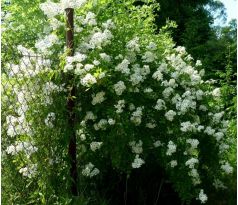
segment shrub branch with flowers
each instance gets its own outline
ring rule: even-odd
[[[42,192],[45,200],[48,204],[59,200],[59,192],[53,190],[61,183],[71,183],[68,177],[69,161],[67,157],[67,147],[71,131],[66,124],[67,112],[66,108],[67,94],[74,85],[77,94],[73,97],[75,104],[74,111],[76,115],[75,131],[77,136],[77,159],[80,178],[84,177],[92,180],[108,169],[107,164],[111,164],[113,168],[129,175],[133,169],[138,169],[149,161],[152,154],[157,160],[153,163],[158,163],[168,174],[171,181],[182,200],[188,202],[195,197],[202,203],[206,203],[208,199],[205,184],[211,184],[216,188],[225,189],[226,185],[222,181],[226,175],[230,175],[234,170],[227,157],[229,150],[230,141],[226,134],[229,123],[223,110],[220,89],[213,86],[211,81],[203,81],[204,72],[200,61],[194,62],[192,58],[183,47],[175,47],[166,29],[161,29],[160,34],[155,34],[153,10],[159,6],[154,3],[140,7],[134,7],[132,1],[122,4],[112,1],[103,2],[63,0],[58,3],[48,1],[39,5],[40,8],[48,18],[48,32],[42,36],[35,44],[35,48],[27,49],[22,46],[17,46],[21,55],[25,52],[47,56],[49,60],[38,62],[36,58],[31,57],[24,71],[22,63],[27,60],[23,58],[15,65],[11,74],[11,66],[6,66],[5,82],[17,80],[18,85],[10,86],[9,90],[14,94],[13,100],[20,102],[19,109],[7,113],[5,125],[7,138],[11,139],[6,147],[6,158],[12,160],[16,170],[23,176],[23,180],[35,182],[35,189]],[[74,38],[75,52],[74,56],[67,56],[67,50],[65,46],[65,8],[75,8]],[[66,73],[73,76],[69,83],[64,81]],[[47,193],[47,189],[51,189],[55,197],[51,198]],[[53,179],[48,185],[43,184],[45,179]],[[27,154],[23,159],[18,155]],[[41,101],[36,103],[34,96]],[[34,65],[41,63],[39,67]],[[45,173],[41,176],[43,169]]]

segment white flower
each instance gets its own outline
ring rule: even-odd
[[[213,97],[218,98],[222,95],[221,94],[220,88],[215,88],[212,92]]]
[[[140,125],[141,123],[142,113],[143,107],[139,107],[136,109],[137,110],[133,112],[131,117],[130,120],[136,125]]]
[[[125,100],[119,100],[116,106],[115,104],[114,106],[117,110],[116,109],[116,113],[122,113],[123,111],[124,106],[125,108]]]
[[[139,155],[136,155],[136,156],[133,163],[132,164],[132,168],[139,168],[145,163],[143,159],[139,158]]]
[[[196,94],[197,100],[202,100],[204,93],[202,90],[198,90],[197,92],[196,90]]]
[[[222,117],[223,117],[224,113],[224,111],[221,112],[217,113],[216,112],[213,116],[212,121],[217,124],[218,123],[220,122]]]
[[[42,3],[40,4],[40,8],[48,18],[52,18],[57,15],[63,13],[63,10],[61,8],[59,3],[55,3],[50,1],[46,1],[48,2]]]
[[[143,143],[140,139],[138,143],[137,143],[134,141],[129,142],[130,147],[131,145],[132,151],[133,153],[140,154],[143,152],[143,148],[142,147]]]
[[[199,132],[204,129],[204,126],[203,125],[199,125],[197,128],[198,133]]]
[[[92,64],[87,64],[84,66],[84,70],[89,71],[94,68],[94,65]]]
[[[190,169],[193,169],[195,165],[196,164],[200,161],[197,160],[199,159],[193,158],[190,159],[185,162],[186,167],[187,166],[189,166]]]
[[[96,117],[93,113],[92,111],[88,111],[87,110],[86,115],[84,119],[85,121],[92,120],[94,121],[96,118]]]
[[[170,97],[170,96],[174,91],[174,89],[170,87],[167,87],[167,89],[166,87],[162,93],[164,98],[166,98],[166,99]]]
[[[115,120],[111,118],[109,119],[108,120],[108,124],[110,125],[114,125],[115,124]]]
[[[122,95],[122,94],[126,88],[126,87],[123,81],[120,81],[115,84],[114,85],[114,89],[117,95]]]
[[[204,105],[200,105],[199,108],[199,110],[204,111],[204,112],[208,110],[206,106]]]
[[[135,105],[132,103],[130,103],[129,106],[129,110],[131,111],[135,110]]]
[[[86,165],[85,166],[85,167],[82,171],[82,175],[87,176],[85,177],[90,177],[90,178],[99,174],[100,173],[99,169],[97,169],[91,162]]]
[[[174,153],[176,152],[176,148],[177,146],[171,141],[169,141],[167,146],[168,148],[166,154],[166,155],[170,156]]]
[[[82,141],[85,141],[86,139],[86,135],[84,134],[82,129],[80,129],[76,131],[76,135],[79,136]]]
[[[165,103],[165,101],[161,99],[158,99],[155,107],[153,107],[157,110],[162,110],[166,108]]]
[[[225,187],[223,183],[223,182],[218,179],[214,179],[214,180],[213,184],[216,189],[220,189],[219,188],[223,189],[227,189],[226,185]]]
[[[102,23],[102,26],[106,29],[114,29],[115,28],[115,24],[113,23],[112,19],[108,19],[106,22]]]
[[[67,72],[73,70],[73,68],[74,68],[72,64],[66,64],[64,68],[64,72]]]
[[[89,11],[86,16],[82,23],[84,24],[82,25],[86,25],[86,24],[90,26],[93,26],[97,25],[96,18],[95,20],[96,16],[93,12]]]
[[[222,153],[229,149],[230,147],[228,144],[222,143],[219,145],[219,153]]]
[[[111,61],[111,57],[105,53],[101,53],[98,55],[102,58],[101,59],[107,62],[110,62]]]
[[[154,147],[156,148],[163,145],[160,140],[157,140],[157,141],[153,143]]]
[[[152,50],[153,51],[157,49],[157,45],[153,42],[150,42],[148,46],[145,47],[149,50]]]
[[[45,123],[48,127],[53,128],[53,122],[56,118],[55,115],[56,114],[52,112],[48,114],[45,120]]]
[[[37,40],[36,44],[35,42],[35,47],[36,47],[38,51],[44,54],[48,54],[49,52],[49,50],[48,49],[58,42],[58,38],[55,34],[51,34],[46,36],[42,39]]]
[[[224,133],[222,132],[218,132],[214,134],[214,138],[215,137],[217,141],[219,141],[224,137]]]
[[[94,93],[92,96],[93,99],[91,103],[93,104],[91,105],[94,105],[102,103],[105,99],[104,95],[105,97],[105,92],[101,91],[102,92],[99,92],[95,95]]]
[[[36,173],[37,169],[37,165],[35,164],[31,164],[33,165],[29,165],[25,167],[20,169],[19,172],[20,173],[24,176],[30,178],[34,177]]]
[[[156,127],[156,124],[152,122],[148,123],[146,123],[146,127],[150,129],[152,129]]]
[[[233,166],[232,168],[228,162],[227,162],[221,166],[221,169],[225,171],[225,173],[230,174],[233,172]]]
[[[201,60],[197,60],[196,63],[197,68],[198,66],[202,66]]]
[[[84,54],[77,52],[76,52],[72,59],[72,62],[84,62],[82,61],[86,60],[87,56]]]
[[[97,82],[95,77],[93,76],[89,73],[88,74],[87,73],[85,77],[81,79],[80,83],[84,86],[89,87],[91,85],[95,84]]]
[[[162,81],[163,79],[163,75],[160,70],[157,70],[152,76],[152,78],[157,80],[158,81]]]
[[[205,133],[209,135],[213,135],[215,132],[216,131],[209,126],[208,125],[204,131],[204,133]]]
[[[173,168],[178,165],[177,160],[173,160],[170,162],[170,166]]]
[[[94,59],[93,64],[96,66],[100,65],[100,61],[96,60],[95,61]]]
[[[93,49],[98,48],[103,48],[101,47],[111,42],[110,41],[110,40],[113,36],[110,31],[106,29],[106,30],[102,31],[104,32],[99,31],[93,34],[89,42],[90,47]]]
[[[103,143],[104,142],[94,142],[90,143],[90,149],[94,152],[98,149],[100,149]]]
[[[174,117],[176,114],[177,113],[172,110],[169,110],[169,111],[165,113],[165,116],[167,120],[172,121],[173,121]]]
[[[8,146],[6,150],[7,154],[15,155],[17,153],[16,148],[14,145],[9,145],[11,146]]]
[[[131,81],[133,86],[137,85],[142,82],[143,82],[143,76],[138,73],[135,73],[130,76],[130,81]]]
[[[71,8],[78,8],[82,6],[82,5],[86,3],[87,0],[61,0],[60,4],[61,4],[62,9]]]
[[[149,93],[153,92],[153,89],[149,88],[145,88],[144,91],[144,93]]]
[[[55,18],[51,18],[53,19],[50,19],[50,25],[54,31],[55,30],[56,30],[60,27],[64,25],[65,24],[59,21]]]
[[[206,203],[206,202],[208,198],[206,194],[204,194],[204,190],[202,189],[201,189],[198,197],[201,202],[202,203]]]
[[[127,50],[135,52],[139,52],[140,50],[139,39],[140,38],[136,37],[135,38],[129,41],[126,46]]]
[[[101,119],[98,123],[97,125],[99,129],[105,130],[108,123],[109,122],[105,119]]]
[[[130,69],[128,67],[130,63],[127,59],[124,59],[121,63],[116,66],[115,70],[118,71],[119,71],[124,74],[128,75],[130,73]]]
[[[196,139],[187,139],[186,142],[191,145],[192,150],[193,149],[196,149],[199,143],[200,142]]]
[[[157,56],[153,53],[150,51],[146,51],[142,57],[144,63],[145,62],[150,63],[155,61],[157,58]]]

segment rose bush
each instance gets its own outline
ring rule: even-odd
[[[223,181],[227,175],[233,174],[233,167],[228,160],[229,148],[232,142],[226,133],[229,128],[229,122],[223,109],[220,89],[213,86],[213,81],[203,81],[204,72],[200,61],[195,62],[183,47],[175,47],[166,28],[161,29],[160,34],[155,34],[153,10],[159,6],[153,3],[139,7],[134,7],[132,1],[123,4],[113,1],[62,1],[58,3],[48,1],[38,6],[48,18],[45,31],[35,43],[34,48],[17,47],[21,55],[29,55],[32,57],[21,57],[16,63],[4,65],[3,88],[3,101],[19,102],[5,113],[4,124],[6,138],[3,140],[5,149],[4,158],[7,170],[17,176],[22,186],[31,193],[22,204],[34,200],[44,204],[68,204],[72,198],[67,193],[70,182],[68,170],[69,164],[67,153],[69,138],[71,131],[67,124],[67,100],[69,91],[74,87],[77,93],[73,97],[75,103],[74,110],[76,117],[75,131],[77,135],[77,158],[80,177],[92,182],[111,165],[113,168],[129,175],[133,169],[138,169],[149,161],[152,155],[155,162],[165,169],[181,199],[188,202],[194,198],[205,204],[208,199],[206,192],[208,183],[217,188],[225,189],[226,185]],[[75,8],[74,41],[75,51],[73,56],[67,56],[65,45],[65,8]],[[66,82],[65,74],[73,76],[70,82]],[[43,61],[33,56],[45,56]]]

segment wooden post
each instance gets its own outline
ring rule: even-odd
[[[70,161],[70,176],[72,181],[71,188],[71,192],[73,196],[77,196],[78,194],[77,186],[78,176],[77,171],[76,150],[76,135],[74,126],[75,122],[75,115],[74,111],[75,103],[73,97],[74,95],[75,97],[75,89],[74,85],[70,85],[70,83],[73,78],[74,77],[70,74],[69,73],[67,80],[69,82],[70,92],[68,98],[67,104],[68,114],[68,121],[71,135],[68,149],[68,153]],[[67,8],[66,10],[65,8],[66,14],[67,24],[66,39],[66,43],[68,51],[68,56],[73,56],[74,54],[74,10],[71,8]]]

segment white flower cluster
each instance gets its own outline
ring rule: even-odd
[[[25,167],[21,168],[20,167],[19,173],[20,173],[24,176],[30,178],[34,177],[36,175],[37,169],[37,164],[31,164],[33,165],[29,165]]]
[[[141,154],[143,152],[143,148],[142,147],[143,143],[140,139],[138,143],[135,141],[133,141],[129,142],[130,147],[131,145],[132,151],[133,153],[137,154]]]
[[[160,140],[158,140],[153,143],[153,144],[155,148],[162,146],[163,146],[163,142],[162,144]]]
[[[166,155],[170,156],[174,153],[176,152],[176,147],[177,149],[176,143],[175,145],[173,141],[169,141],[167,147],[168,148],[166,154]]]
[[[110,41],[113,37],[112,33],[107,29],[106,28],[103,32],[101,31],[95,32],[92,36],[89,42],[89,48],[93,49],[97,48],[102,49],[102,47],[110,43]]]
[[[132,164],[132,168],[139,168],[145,163],[144,160],[139,157],[139,155],[136,155],[134,160]]]
[[[118,71],[122,73],[127,75],[131,73],[130,72],[129,66],[130,62],[126,59],[124,59],[121,63],[116,66],[115,71]]]
[[[96,168],[91,162],[86,165],[85,166],[85,167],[82,171],[82,175],[87,176],[85,177],[89,177],[91,178],[99,174],[100,172],[98,168]]]
[[[169,110],[169,111],[165,113],[165,116],[167,120],[172,121],[173,121],[174,117],[176,114],[176,112],[172,110]]]
[[[105,92],[101,91],[102,92],[98,92],[95,96],[95,94],[92,95],[92,99],[93,98],[91,103],[93,104],[91,105],[101,104],[105,99],[104,95],[105,97]]]
[[[99,122],[94,124],[94,129],[97,130],[101,130],[99,129],[103,130],[106,130],[107,124],[108,126],[108,121],[105,119],[101,119]]]
[[[80,82],[83,86],[88,87],[89,87],[94,84],[98,82],[97,81],[95,77],[89,73],[87,74],[82,78]]]
[[[199,194],[198,198],[201,202],[202,203],[206,203],[206,202],[208,198],[206,194],[205,194],[203,189],[201,189]]]
[[[226,163],[221,165],[221,169],[225,171],[225,173],[229,174],[233,173],[233,166],[232,168],[228,162],[226,162]]]
[[[171,162],[169,163],[172,168],[173,168],[178,165],[177,160],[171,160],[173,161],[169,161]]]
[[[25,117],[24,115],[19,116],[21,117],[17,117],[10,115],[6,117],[7,131],[7,135],[11,137],[13,137],[17,135],[22,135],[24,134],[31,135],[31,130],[29,124],[26,122]]]
[[[154,129],[157,125],[156,125],[155,121],[151,121],[153,122],[146,123],[146,127],[150,129]]]
[[[123,81],[119,81],[115,84],[114,85],[114,89],[117,95],[122,95],[122,94],[126,88],[126,87]]]
[[[194,158],[190,158],[190,159],[186,161],[185,165],[189,167],[191,169],[193,169],[195,166],[196,163],[197,165],[199,161],[197,160],[199,159]]]
[[[126,45],[127,50],[129,51],[136,52],[140,52],[139,38],[137,37],[135,37],[135,38],[129,41]]]
[[[223,182],[218,179],[214,179],[214,180],[213,184],[216,189],[227,189],[227,188],[223,183]]]
[[[193,149],[197,149],[197,147],[199,143],[200,142],[196,139],[187,139],[186,142],[191,145],[192,150]]]
[[[142,111],[144,107],[138,107],[137,106],[136,111],[133,112],[131,117],[130,120],[137,126],[141,124],[142,114],[143,114]]]
[[[125,100],[119,100],[116,106],[115,104],[114,106],[117,110],[116,109],[116,113],[122,113],[123,112],[123,108],[125,108]]]
[[[150,63],[154,62],[157,58],[157,57],[154,53],[150,51],[146,51],[142,57],[144,63],[145,62]]]
[[[86,136],[83,129],[78,129],[80,130],[76,130],[76,136],[79,136],[81,140],[81,141],[85,141],[86,140]]]
[[[116,122],[114,119],[110,118],[108,120],[108,124],[110,125],[114,125]]]
[[[86,14],[85,20],[84,18],[82,22],[83,25],[96,26],[97,24],[96,17],[95,13],[94,13],[90,11]]]
[[[99,149],[100,149],[103,143],[104,142],[91,142],[90,145],[90,149],[94,152]]]
[[[183,132],[196,132],[197,130],[199,131],[205,128],[203,127],[205,126],[200,126],[196,127],[197,125],[197,123],[192,123],[189,121],[185,121],[187,122],[182,122],[181,125],[180,130]]]
[[[158,99],[155,107],[153,107],[157,110],[161,110],[166,109],[165,102],[164,100],[160,99]]]
[[[38,148],[35,146],[30,142],[16,142],[15,145],[12,145],[8,146],[6,150],[7,154],[15,155],[22,151],[25,153],[27,158],[31,158],[30,157],[33,153],[37,152]]]
[[[54,126],[53,122],[54,122],[56,118],[55,113],[51,112],[47,115],[47,116],[44,122],[45,122],[45,123],[48,127],[53,128]]]
[[[63,13],[65,9],[70,8],[78,8],[85,4],[87,0],[79,0],[81,1],[75,0],[61,0],[59,3],[55,3],[48,0],[47,2],[43,3],[40,4],[40,8],[48,18],[52,18],[55,17],[55,16]]]
[[[50,54],[49,48],[50,48],[59,41],[58,37],[54,34],[49,34],[51,35],[45,36],[45,38],[38,40],[35,44],[36,49],[37,47],[38,52],[39,52],[43,54]]]

